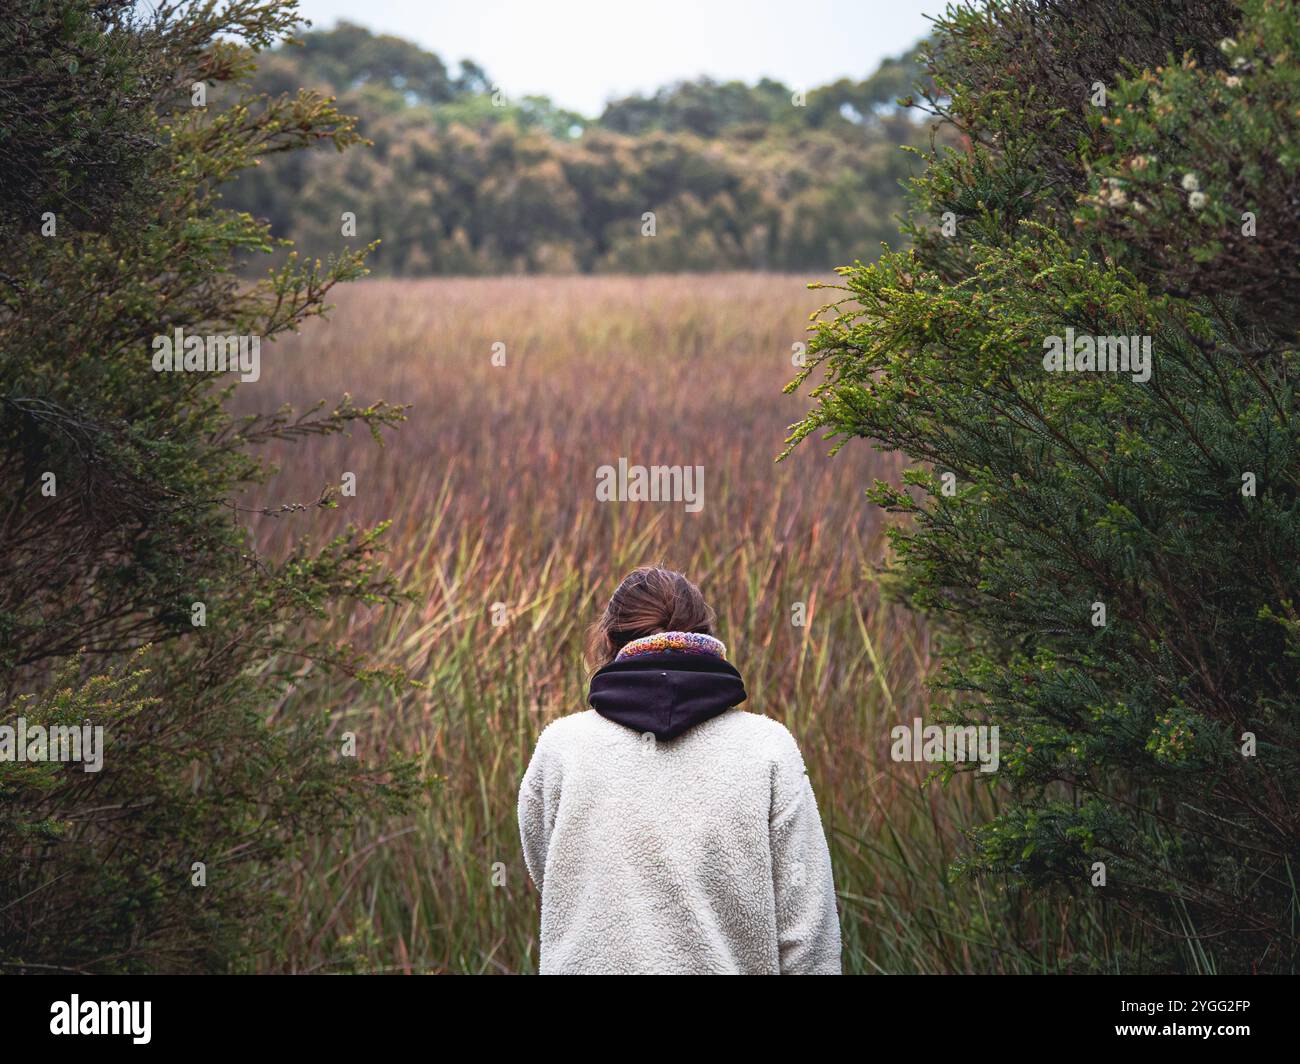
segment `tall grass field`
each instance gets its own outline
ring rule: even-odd
[[[537,969],[538,896],[524,869],[516,820],[516,791],[537,736],[549,720],[587,708],[582,637],[625,571],[641,563],[664,563],[695,578],[719,614],[719,632],[750,693],[744,708],[783,721],[802,747],[832,848],[848,971],[898,973],[1069,971],[1081,956],[1106,957],[1112,930],[1076,902],[1011,893],[996,882],[950,876],[966,827],[995,813],[1000,792],[972,775],[931,782],[929,767],[890,760],[890,727],[933,713],[927,683],[939,666],[924,622],[882,596],[877,570],[886,560],[883,518],[862,496],[873,478],[898,480],[901,461],[858,442],[831,459],[816,445],[773,463],[807,399],[782,394],[810,316],[833,295],[796,276],[727,274],[703,276],[498,278],[360,282],[335,290],[332,317],[263,353],[262,379],[240,388],[239,405],[264,409],[351,394],[410,405],[409,420],[379,448],[369,437],[327,438],[276,452],[276,475],[240,502],[251,510],[311,502],[353,473],[356,494],[339,494],[337,507],[247,518],[261,546],[276,553],[298,538],[388,521],[389,562],[413,594],[409,605],[329,618],[334,634],[405,670],[418,684],[395,696],[302,669],[301,683],[276,713],[328,712],[335,734],[355,733],[360,757],[414,756],[429,784],[418,812],[362,825],[355,837],[325,840],[285,886],[296,912],[280,942],[294,972],[521,972]],[[693,514],[680,502],[600,502],[596,470],[622,458],[631,464],[703,466],[703,507]]]

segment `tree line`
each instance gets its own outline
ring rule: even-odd
[[[912,158],[898,146],[923,142],[925,129],[896,102],[919,73],[913,54],[887,61],[863,81],[842,80],[804,93],[768,79],[753,86],[702,79],[611,102],[596,120],[557,107],[546,97],[509,98],[471,61],[452,72],[440,58],[405,41],[344,23],[333,29],[301,33],[299,43],[264,54],[253,81],[254,90],[273,96],[306,87],[336,98],[372,146],[346,155],[323,151],[267,160],[224,190],[227,205],[264,220],[308,255],[327,256],[348,245],[380,240],[370,265],[389,275],[628,272],[743,269],[823,271],[874,251],[897,231],[895,217]]]

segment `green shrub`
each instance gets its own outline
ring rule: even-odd
[[[284,35],[297,17],[292,5],[236,0],[138,14],[129,0],[29,0],[8,11],[0,31],[0,138],[6,158],[0,239],[0,726],[89,723],[104,727],[103,770],[86,773],[79,764],[0,762],[0,965],[9,970],[221,970],[248,964],[275,920],[277,871],[303,841],[406,798],[413,786],[410,767],[342,756],[324,717],[288,718],[276,711],[285,692],[328,667],[392,685],[402,678],[369,670],[357,650],[317,640],[311,626],[334,609],[394,600],[400,593],[378,562],[378,531],[352,531],[316,551],[303,544],[282,560],[257,556],[238,493],[265,476],[256,446],[365,426],[376,435],[402,418],[400,409],[352,403],[235,419],[224,406],[235,384],[222,372],[155,372],[153,338],[175,334],[258,337],[266,373],[285,372],[268,341],[319,311],[332,284],[363,274],[362,254],[346,252],[326,264],[291,261],[256,285],[239,282],[234,271],[247,255],[272,250],[269,233],[247,216],[220,208],[214,189],[260,156],[322,143],[343,149],[357,139],[349,120],[316,95],[240,98],[223,108],[196,106],[195,84],[236,83],[252,70],[251,55]],[[206,886],[195,886],[197,862],[206,866]],[[329,491],[306,505],[333,505]]]
[[[917,460],[903,488],[877,484],[872,500],[909,518],[894,531],[897,582],[905,595],[946,622],[945,687],[965,694],[956,717],[1000,726],[1003,772],[1016,800],[975,835],[963,869],[1085,897],[1153,931],[1124,963],[1136,969],[1291,971],[1296,963],[1300,717],[1300,447],[1295,416],[1299,171],[1300,17],[1291,2],[1161,4],[1120,0],[1067,3],[1013,1],[949,10],[927,50],[932,107],[966,135],[962,149],[933,149],[911,191],[910,250],[842,270],[845,298],[817,324],[809,367],[792,389],[820,368],[815,407],[790,437],[866,438]],[[1152,372],[1049,372],[1045,358],[1069,337],[1149,337]]]

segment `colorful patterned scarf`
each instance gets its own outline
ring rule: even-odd
[[[657,633],[633,640],[625,645],[618,653],[615,660],[620,661],[639,656],[673,651],[694,654],[704,654],[726,659],[726,647],[722,642],[712,636],[700,633],[670,631]]]

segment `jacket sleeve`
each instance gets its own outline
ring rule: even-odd
[[[545,870],[545,862],[554,814],[548,815],[546,796],[548,755],[545,730],[539,739],[520,786],[517,805],[517,812],[524,859],[529,874],[540,892],[542,888]]]
[[[780,967],[781,974],[841,974],[841,941],[830,855],[810,781],[796,746],[792,758],[779,768],[773,797],[781,802],[774,805],[770,828]]]

